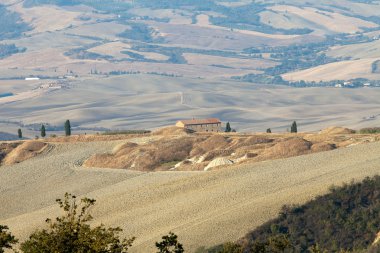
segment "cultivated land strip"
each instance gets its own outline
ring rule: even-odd
[[[320,194],[326,193],[331,184],[341,184],[352,179],[359,180],[367,176],[378,174],[380,170],[380,143],[363,144],[332,151],[278,160],[238,165],[211,172],[162,172],[148,173],[103,169],[88,169],[78,168],[78,162],[93,153],[110,152],[119,141],[110,142],[72,143],[55,144],[49,152],[16,165],[0,167],[0,224],[10,225],[11,230],[22,240],[37,227],[42,226],[46,217],[55,217],[59,212],[53,201],[68,191],[81,196],[87,196],[97,199],[97,204],[93,211],[95,222],[113,226],[121,226],[124,230],[124,235],[138,237],[131,252],[153,252],[154,242],[170,231],[177,233],[189,252],[194,252],[197,247],[210,246],[230,240],[237,240],[249,230],[275,216],[283,204],[302,203]]]

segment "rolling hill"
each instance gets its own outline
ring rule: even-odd
[[[163,137],[157,136],[128,137],[123,139],[103,141],[95,139],[87,141],[56,142],[47,140],[49,147],[40,154],[23,162],[0,167],[1,203],[8,203],[0,206],[0,224],[8,225],[13,233],[22,241],[37,228],[44,226],[44,219],[56,217],[60,212],[54,200],[68,192],[97,199],[97,204],[91,212],[95,218],[94,224],[102,223],[108,226],[120,226],[124,231],[122,235],[138,237],[130,252],[153,252],[154,242],[160,239],[162,235],[172,231],[176,233],[188,252],[194,252],[199,248],[212,246],[241,238],[249,231],[276,217],[284,204],[302,204],[319,195],[326,193],[332,184],[336,185],[378,174],[380,144],[378,142],[366,143],[330,151],[262,162],[248,162],[210,171],[174,171],[148,172],[82,167],[82,163],[93,154],[112,152],[115,146],[131,142],[143,145]],[[163,136],[168,140],[177,136]]]
[[[22,128],[28,138],[38,135],[38,125],[44,123],[50,125],[49,132],[59,131],[63,121],[70,117],[80,133],[110,129],[141,128],[151,129],[172,124],[180,118],[205,117],[214,116],[233,123],[238,130],[261,130],[270,127],[284,132],[290,122],[296,119],[303,122],[304,130],[317,130],[326,125],[340,125],[354,128],[372,126],[377,123],[377,102],[371,98],[377,95],[377,90],[344,91],[321,88],[349,83],[349,87],[368,86],[372,88],[380,85],[378,66],[380,57],[377,53],[380,20],[376,16],[380,7],[375,1],[322,1],[315,3],[304,1],[168,1],[112,1],[104,2],[81,0],[2,0],[0,10],[6,20],[0,29],[0,104],[5,109],[0,111],[2,133],[15,134],[15,128]],[[319,87],[320,89],[306,90],[286,88],[280,85],[299,87]],[[311,98],[312,104],[308,100],[313,94],[321,103]],[[40,80],[25,81],[29,76]],[[180,105],[181,96],[185,103]]]

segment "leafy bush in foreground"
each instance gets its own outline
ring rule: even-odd
[[[6,230],[10,229],[6,226],[4,226],[0,225],[0,253],[4,253],[4,249],[12,249],[12,245],[16,244],[18,241],[11,233]]]
[[[122,229],[118,227],[114,228],[107,228],[102,224],[92,229],[88,223],[94,218],[89,213],[90,208],[95,204],[95,199],[84,198],[78,203],[76,196],[66,193],[63,200],[58,198],[56,201],[64,212],[64,216],[58,217],[53,221],[47,218],[48,229],[38,230],[30,235],[28,240],[22,243],[20,249],[24,253],[117,253],[127,253],[135,239],[135,237],[127,239],[121,239],[119,235]],[[167,235],[163,236],[161,242],[156,242],[156,247],[159,253],[184,253],[183,245],[178,242],[178,236],[171,232]],[[18,241],[12,234],[7,231],[9,227],[0,225],[0,253],[4,253],[4,249],[11,249]]]
[[[125,239],[120,239],[119,234],[123,229],[117,228],[107,228],[103,225],[92,228],[87,223],[93,219],[89,212],[90,207],[94,205],[96,200],[85,198],[78,203],[75,196],[66,193],[63,200],[57,198],[57,202],[64,211],[66,215],[59,217],[54,221],[47,219],[48,229],[39,230],[30,235],[28,240],[21,244],[21,250],[25,253],[49,253],[53,252],[68,253],[127,253],[135,238]]]

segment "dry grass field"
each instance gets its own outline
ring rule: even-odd
[[[30,26],[30,30],[18,38],[5,40],[1,43],[13,43],[26,51],[0,60],[0,76],[6,78],[20,78],[30,75],[48,76],[54,79],[71,71],[80,78],[88,78],[93,70],[104,73],[116,71],[127,72],[154,73],[195,78],[222,79],[251,74],[262,74],[257,69],[261,71],[281,63],[280,61],[269,64],[245,53],[248,48],[283,47],[291,45],[323,42],[327,35],[349,34],[368,35],[378,32],[378,24],[369,17],[378,15],[379,5],[368,3],[359,3],[346,0],[340,1],[322,1],[311,3],[304,0],[295,2],[270,0],[265,7],[253,6],[248,1],[228,2],[217,2],[218,8],[197,10],[197,8],[153,7],[135,6],[122,15],[106,11],[102,12],[86,5],[70,6],[42,5],[24,8],[23,1],[2,1],[8,9],[20,15],[21,19]],[[337,76],[325,71],[323,65],[305,70],[316,74],[312,74],[301,72],[298,76],[289,71],[283,75],[288,79],[288,75],[292,75],[294,80],[324,80],[338,78],[342,79],[359,78],[378,79],[377,75],[368,72],[367,64],[357,66],[353,63]],[[336,45],[325,50],[330,57],[336,58],[349,56],[362,61],[376,57],[376,43],[369,42],[340,47]],[[241,23],[228,16],[222,8],[245,8],[254,10],[247,14],[253,17]],[[134,24],[141,27],[124,37],[121,33],[133,29]],[[312,29],[307,33],[296,31],[303,28]],[[68,56],[68,52],[77,50],[81,52]],[[121,53],[125,48],[129,49],[129,55]],[[217,60],[222,60],[224,64],[215,64]],[[214,66],[225,64],[228,68]],[[241,57],[250,58],[242,62]],[[338,8],[341,4],[347,8]]]
[[[240,164],[250,162],[259,162],[327,151],[380,140],[380,135],[364,135],[356,134],[354,130],[336,127],[326,129],[318,133],[278,134],[198,134],[187,133],[180,128],[170,127],[153,132],[159,139],[143,145],[130,142],[115,146],[111,153],[94,154],[82,163],[86,167],[125,169],[141,171],[164,171],[168,170],[175,171],[198,171],[215,169],[232,164]]]
[[[249,83],[213,80],[167,77],[148,75],[125,75],[127,76],[68,81],[62,89],[43,89],[39,96],[28,97],[11,103],[3,103],[16,98],[8,97],[0,98],[0,102],[5,110],[0,110],[1,132],[15,134],[20,126],[29,138],[39,135],[38,125],[43,123],[62,128],[64,121],[69,118],[74,126],[73,132],[82,134],[98,127],[116,130],[135,129],[153,129],[173,125],[178,119],[194,118],[206,118],[212,115],[219,118],[225,123],[229,121],[239,132],[262,132],[270,127],[275,132],[286,132],[293,120],[297,120],[300,131],[317,131],[327,126],[343,126],[355,129],[378,126],[380,122],[379,101],[380,90],[374,88],[360,89],[312,88],[294,88],[279,86],[256,85]],[[11,92],[18,98],[17,94],[26,94],[23,92],[41,92],[40,85],[51,83],[51,80],[45,80],[28,82],[21,81],[0,81],[0,94]],[[36,131],[30,131],[30,124],[36,124]],[[62,130],[53,133],[48,130],[48,134],[62,134]]]
[[[322,65],[312,68],[295,72],[287,73],[281,76],[287,80],[295,81],[299,80],[312,81],[320,82],[318,81],[343,80],[348,80],[358,78],[366,78],[370,80],[375,80],[379,79],[380,75],[372,73],[372,63],[378,60],[380,58],[363,58],[365,59],[343,61]]]
[[[377,24],[357,18],[342,15],[342,14],[323,11],[313,8],[299,8],[294,6],[278,5],[270,8],[270,11],[261,16],[263,20],[263,22],[280,28],[308,28],[315,29],[315,33],[329,33],[333,32],[338,33],[353,33],[362,31],[363,28],[372,28],[377,27]]]
[[[86,196],[97,199],[97,204],[93,211],[96,224],[103,223],[108,226],[121,226],[124,230],[123,235],[128,236],[135,235],[137,239],[131,252],[153,252],[154,242],[170,231],[176,232],[189,253],[202,246],[210,246],[227,241],[238,239],[250,230],[275,216],[283,204],[300,203],[306,202],[317,195],[325,193],[332,184],[339,185],[352,179],[359,180],[367,176],[378,174],[380,162],[379,158],[380,146],[378,142],[362,144],[325,152],[269,161],[239,164],[213,171],[203,172],[163,172],[147,173],[135,171],[89,168],[83,168],[79,165],[94,153],[111,152],[115,146],[121,145],[127,141],[143,145],[155,140],[154,137],[132,137],[127,140],[61,143],[48,141],[51,148],[35,157],[20,163],[0,167],[0,183],[1,187],[0,202],[8,204],[0,206],[0,223],[8,225],[18,238],[24,240],[28,234],[38,227],[43,227],[45,218],[54,217],[60,212],[53,201],[68,191],[80,196]]]
[[[264,59],[244,59],[232,58],[216,56],[208,56],[197,54],[185,53],[183,55],[189,64],[193,65],[202,66],[223,66],[227,68],[231,68],[245,70],[258,70],[267,68],[272,67],[279,63],[272,61]]]

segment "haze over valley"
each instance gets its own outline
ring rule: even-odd
[[[274,253],[380,253],[380,156],[380,1],[372,0],[91,0],[0,0],[0,253],[14,250],[24,253],[128,253]]]
[[[151,129],[174,124],[178,119],[187,118],[219,117],[223,121],[230,121],[238,131],[264,131],[268,126],[278,131],[285,131],[292,120],[299,120],[305,131],[316,131],[328,126],[334,125],[359,128],[378,124],[378,90],[374,88],[378,85],[378,50],[380,30],[377,16],[380,6],[374,1],[333,1],[313,3],[305,1],[260,2],[242,1],[112,1],[108,3],[88,1],[1,0],[2,24],[0,34],[0,125],[4,136],[13,137],[15,128],[22,127],[26,135],[33,138],[39,128],[34,125],[48,124],[50,131],[61,129],[64,120],[70,118],[79,132],[113,129]],[[336,90],[335,87],[364,87],[369,89]],[[313,89],[292,89],[311,86],[318,87]]]

